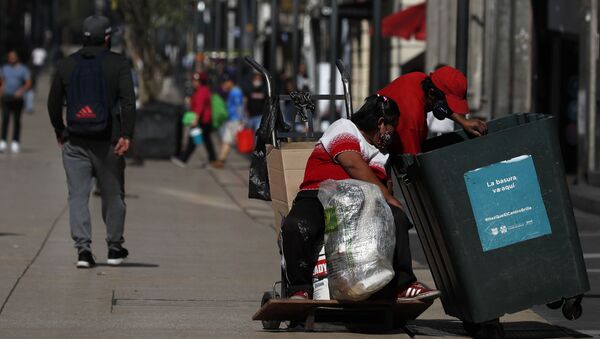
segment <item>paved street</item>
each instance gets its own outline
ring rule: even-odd
[[[23,153],[18,155],[0,155],[0,307],[0,338],[273,338],[277,337],[344,338],[366,336],[362,334],[341,333],[339,328],[323,328],[324,333],[270,333],[262,331],[260,323],[251,320],[263,294],[279,276],[279,261],[270,205],[247,199],[247,159],[235,155],[223,171],[200,168],[202,153],[197,154],[188,168],[180,169],[165,161],[147,161],[144,167],[129,167],[126,173],[127,206],[126,245],[131,254],[129,261],[121,267],[108,267],[102,264],[107,259],[98,198],[91,198],[94,229],[93,250],[100,265],[92,270],[75,270],[76,253],[69,235],[65,178],[59,150],[55,143],[44,107],[46,89],[44,81],[40,81],[41,96],[37,98],[35,115],[24,116]],[[600,232],[594,216],[579,216],[586,220],[580,225],[591,278],[594,288],[585,302],[584,316],[578,323],[561,320],[560,312],[547,312],[544,307],[503,317],[508,337],[531,338],[575,337],[600,334],[600,297],[600,262],[598,244]],[[465,335],[458,321],[445,315],[438,300],[420,319],[408,325],[417,337],[461,337]],[[416,275],[426,283],[433,283],[414,234]],[[407,334],[397,333],[393,337],[408,338]]]

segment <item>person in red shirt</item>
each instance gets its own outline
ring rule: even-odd
[[[427,112],[432,111],[435,117],[440,120],[448,118],[462,126],[464,130],[473,135],[480,136],[487,132],[487,126],[483,121],[476,119],[468,119],[464,117],[469,111],[468,104],[466,99],[467,83],[466,77],[458,70],[449,66],[443,66],[428,74],[415,72],[400,76],[378,92],[378,94],[388,97],[396,103],[400,112],[400,117],[396,129],[397,134],[399,138],[395,139],[390,148],[391,153],[400,154],[404,153],[413,154],[421,153],[422,144],[428,135],[428,129],[426,121]]]
[[[195,89],[191,97],[190,106],[191,111],[196,112],[196,119],[191,128],[198,127],[202,130],[203,143],[208,155],[208,163],[212,162],[216,160],[215,152],[211,137],[212,127],[211,94],[208,84],[208,75],[204,72],[197,72],[192,77],[192,83]],[[173,163],[181,167],[185,167],[190,157],[195,150],[196,146],[190,135],[186,148],[180,156],[172,158]]]
[[[412,267],[408,230],[411,224],[400,203],[392,194],[387,185],[390,177],[385,168],[388,158],[386,151],[396,128],[399,113],[395,103],[384,96],[374,95],[366,99],[365,104],[353,115],[351,120],[341,119],[336,121],[326,130],[314,149],[307,162],[303,183],[290,211],[283,223],[281,233],[281,247],[284,256],[288,298],[297,299],[309,299],[312,291],[312,273],[324,240],[325,219],[323,207],[318,198],[319,185],[326,180],[357,179],[377,185],[380,189],[392,212],[396,229],[396,242],[393,265],[395,273],[394,279],[379,296],[388,298],[390,293],[399,300],[432,299],[440,295],[439,291],[427,288],[416,280]]]

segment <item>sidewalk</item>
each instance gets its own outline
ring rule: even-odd
[[[587,185],[570,185],[569,188],[572,201],[573,207],[583,212],[592,214],[596,216],[600,215],[600,187],[598,187]]]
[[[126,245],[131,254],[128,263],[120,267],[105,267],[106,248],[98,198],[91,197],[94,235],[92,247],[100,265],[90,270],[75,269],[76,253],[69,235],[65,179],[60,156],[44,107],[47,79],[41,79],[35,114],[23,117],[23,153],[18,155],[0,155],[0,171],[3,182],[0,192],[0,291],[0,338],[210,338],[221,337],[257,338],[292,337],[333,338],[366,337],[362,334],[338,333],[287,333],[275,334],[262,331],[260,322],[252,322],[251,317],[258,307],[263,292],[279,279],[279,259],[270,206],[264,202],[247,199],[247,160],[239,156],[232,157],[225,170],[200,169],[197,157],[186,170],[178,168],[165,161],[147,161],[145,167],[129,167],[126,173],[127,206]],[[420,337],[460,337],[464,334],[458,321],[445,315],[437,300],[433,306],[408,327]],[[568,337],[569,333],[551,326],[531,310],[503,317],[508,334],[512,336],[525,334],[531,337]],[[419,279],[432,285],[431,275],[422,263],[415,263]],[[407,334],[396,334],[397,338],[409,338]]]

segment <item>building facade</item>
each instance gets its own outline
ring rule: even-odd
[[[468,98],[473,115],[488,119],[518,112],[536,112],[554,115],[558,120],[559,129],[556,134],[560,141],[567,171],[577,183],[599,185],[598,172],[599,155],[598,148],[597,108],[598,94],[598,3],[593,0],[539,0],[521,1],[499,0],[470,0],[469,7],[468,78],[469,82]],[[428,0],[426,69],[430,70],[438,63],[454,64],[456,52],[456,1]]]

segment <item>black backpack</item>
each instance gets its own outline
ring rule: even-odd
[[[102,65],[102,59],[110,52],[104,51],[94,56],[83,56],[79,51],[71,56],[77,64],[71,74],[69,88],[67,94],[67,124],[69,132],[76,135],[95,135],[100,134],[106,131],[109,125],[110,115],[110,109],[108,103],[106,83]]]

